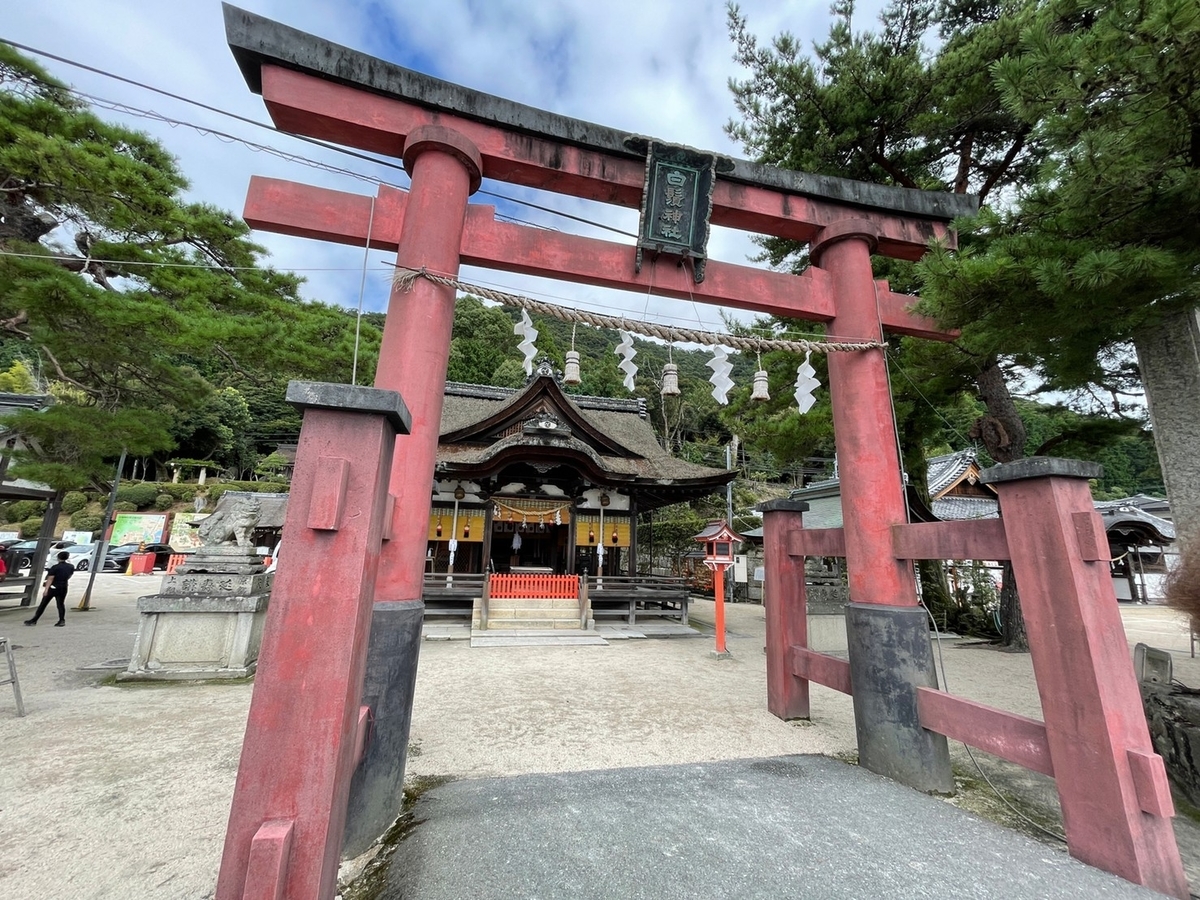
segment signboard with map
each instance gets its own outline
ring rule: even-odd
[[[161,543],[166,526],[167,514],[120,513],[116,517],[109,541],[113,545],[132,543]]]
[[[173,516],[168,543],[176,552],[183,552],[193,550],[201,546],[198,528],[189,523],[199,523],[208,517],[211,513],[179,512]]]

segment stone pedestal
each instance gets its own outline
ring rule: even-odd
[[[274,574],[266,574],[260,556],[234,545],[220,545],[201,548],[173,574],[164,577],[160,593],[139,598],[140,625],[129,667],[118,680],[198,680],[245,677],[254,674]]]

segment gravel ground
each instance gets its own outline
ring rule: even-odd
[[[115,686],[110,681],[131,653],[137,624],[136,597],[157,591],[158,578],[99,574],[91,613],[73,611],[83,585],[72,585],[66,628],[52,628],[53,614],[33,629],[21,625],[29,610],[0,608],[0,629],[13,643],[28,716],[18,718],[7,685],[0,693],[0,896],[54,898],[205,898],[213,891],[251,689],[249,684]],[[469,648],[463,641],[423,643],[413,720],[409,775],[461,778],[608,769],[815,753],[851,757],[855,750],[851,703],[847,696],[814,685],[812,723],[783,723],[766,713],[762,607],[737,603],[728,608],[730,660],[712,659],[710,638],[614,641],[608,647]],[[947,641],[943,653],[948,686],[953,692],[1030,716],[1041,716],[1028,657]],[[1172,612],[1159,607],[1123,607],[1128,637],[1174,651],[1176,678],[1200,685],[1200,663],[1190,657],[1186,629]],[[1056,814],[1053,788],[1046,780],[977,753],[992,779],[1051,824]],[[1184,856],[1195,884],[1200,851],[1191,823],[1178,820]],[[984,799],[973,807],[996,819],[1007,814]],[[695,621],[711,621],[711,603],[699,602]],[[967,785],[964,806],[981,793]],[[955,763],[971,766],[959,747]]]

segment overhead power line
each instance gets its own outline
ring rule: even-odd
[[[309,137],[279,130],[275,126],[124,76],[65,57],[0,37],[0,42],[17,49],[77,68],[220,115],[319,147],[326,150],[399,171],[405,171],[402,165],[389,160]],[[514,197],[481,189],[477,193],[534,209],[624,236],[636,238],[636,234],[583,217]],[[343,169],[344,174],[378,183],[387,183]],[[151,111],[138,110],[152,117],[168,121],[165,117]],[[175,123],[200,130],[214,131],[182,121]],[[229,135],[230,139],[249,145],[251,142]],[[306,161],[322,168],[326,165],[312,160]],[[276,148],[269,148],[280,154],[287,153]],[[73,93],[84,94],[70,87]],[[296,156],[296,162],[304,158]]]

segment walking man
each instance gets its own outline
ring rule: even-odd
[[[57,628],[65,625],[65,601],[69,580],[75,572],[75,568],[68,563],[69,555],[65,550],[57,555],[58,562],[47,570],[43,588],[42,599],[33,618],[25,621],[25,625],[34,627],[52,599],[56,601],[58,613],[58,621],[54,624]]]

